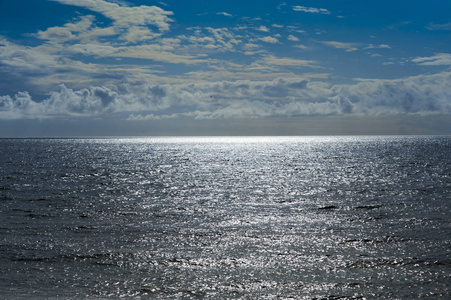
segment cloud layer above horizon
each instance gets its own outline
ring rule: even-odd
[[[0,5],[1,28],[0,37],[0,120],[52,119],[117,117],[118,122],[137,122],[188,119],[198,120],[233,119],[297,118],[317,116],[348,116],[451,115],[451,72],[450,17],[429,7],[420,1],[391,4],[391,11],[385,10],[386,1],[364,4],[359,1],[349,1],[344,4],[332,1],[230,2],[212,1],[205,4],[180,1],[46,0],[37,5],[35,1],[20,0]],[[438,1],[445,12],[451,5],[445,1]],[[47,20],[42,26],[41,18]]]

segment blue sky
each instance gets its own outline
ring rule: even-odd
[[[16,0],[0,2],[0,136],[135,135],[237,135],[371,134],[451,134],[451,2],[442,0],[430,1],[256,1],[228,1],[72,0]]]

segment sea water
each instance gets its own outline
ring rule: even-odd
[[[47,139],[0,139],[0,299],[76,299],[83,298],[180,299],[270,299],[451,299],[451,137],[391,136],[387,137],[254,137]]]

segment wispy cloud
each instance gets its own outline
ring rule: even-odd
[[[421,65],[428,66],[444,66],[448,65],[451,66],[451,54],[447,53],[440,53],[433,56],[427,57],[419,57],[411,60],[414,62]]]
[[[167,16],[173,15],[171,11],[166,11],[156,6],[144,6],[136,7],[121,6],[115,3],[108,2],[103,0],[51,0],[64,4],[75,6],[83,7],[96,12],[100,13],[114,21],[115,26],[122,28],[127,28],[134,25],[137,26],[142,26],[153,25],[158,27],[160,31],[165,31],[169,30],[169,23],[174,21]]]
[[[323,8],[317,8],[301,6],[293,6],[293,10],[295,11],[299,11],[309,13],[325,14],[327,15],[332,13],[328,10]]]
[[[311,60],[305,60],[289,58],[285,57],[280,58],[272,55],[268,55],[263,58],[263,61],[265,64],[279,66],[300,67],[304,67],[319,68],[318,63],[318,62]]]
[[[233,15],[225,12],[220,12],[216,13],[218,15],[222,15],[228,17],[233,17]]]
[[[351,52],[356,51],[359,49],[355,47],[358,46],[354,43],[350,43],[334,41],[324,41],[319,43],[324,44],[324,45],[338,49],[343,49],[347,52]]]
[[[385,44],[381,44],[377,45],[369,44],[368,46],[363,49],[391,49],[391,47],[390,46]]]
[[[447,31],[451,31],[451,23],[447,23],[445,24],[431,24],[426,27],[426,28],[430,30],[434,30],[439,31],[437,30]]]

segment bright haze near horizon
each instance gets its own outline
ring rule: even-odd
[[[317,0],[279,1],[248,0],[244,1],[116,0],[0,0],[0,137],[46,136],[153,135],[298,135],[373,134],[451,134],[451,2],[446,0],[426,1],[356,1]]]

